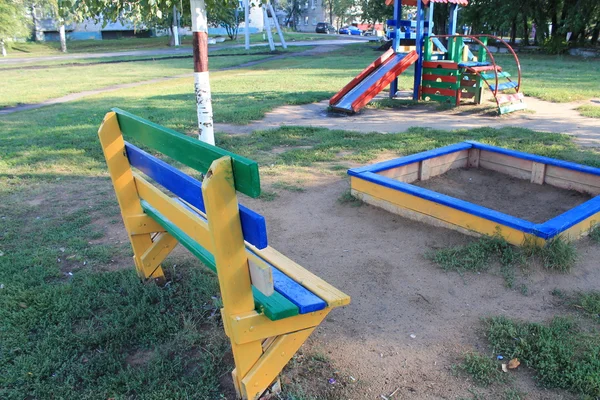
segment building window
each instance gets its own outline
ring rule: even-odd
[[[316,0],[311,0],[311,5],[312,9],[315,9],[316,7]]]
[[[317,17],[313,17],[312,23],[313,25],[317,25]]]
[[[308,26],[309,24],[309,18],[307,15],[304,19],[304,25]]]

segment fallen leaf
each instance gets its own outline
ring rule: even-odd
[[[520,361],[516,358],[514,358],[509,361],[508,366],[509,369],[515,369],[520,365]]]

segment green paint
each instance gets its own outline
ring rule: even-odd
[[[120,128],[126,139],[132,138],[147,146],[152,148],[182,163],[203,173],[207,171],[213,161],[224,156],[231,156],[232,164],[236,190],[256,199],[260,194],[260,182],[258,164],[254,161],[208,144],[141,118],[117,108],[112,109],[117,115]]]
[[[485,62],[487,59],[487,55],[486,51],[484,47],[480,45],[478,52],[478,61],[481,62]],[[488,38],[486,37],[480,37],[480,41],[484,44],[483,45],[487,46]]]
[[[165,229],[169,233],[174,237],[187,249],[212,271],[216,274],[216,264],[213,255],[188,236],[177,226],[167,219],[146,201],[141,200],[141,204],[144,211]],[[266,296],[253,286],[252,287],[253,295],[257,312],[261,312],[271,320],[277,320],[293,316],[298,314],[298,307],[293,304],[279,293],[275,292],[270,296]]]
[[[459,73],[458,69],[454,70],[454,69],[432,68],[423,68],[423,75],[427,75],[448,76],[457,76],[460,74]]]
[[[433,44],[428,36],[427,35],[424,39],[425,44],[424,49],[424,61],[430,61],[431,59],[433,48]]]
[[[447,89],[451,89],[455,90],[459,88],[460,84],[461,83],[457,82],[451,83],[447,82],[424,81],[423,82],[423,86],[426,87],[436,88]]]
[[[422,94],[422,99],[426,101],[428,97],[430,101],[436,101],[444,103],[455,104],[456,100],[456,98],[451,96],[447,96],[430,94]]]

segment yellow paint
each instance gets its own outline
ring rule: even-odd
[[[159,234],[153,241],[153,244],[141,257],[143,267],[148,270],[157,268],[177,245],[178,241],[168,233],[164,232]]]
[[[589,232],[596,224],[600,223],[600,213],[597,213],[592,216],[576,224],[560,234],[562,236],[571,240],[576,240],[585,235],[589,233]]]
[[[134,179],[140,198],[145,200],[167,219],[177,226],[186,234],[208,251],[214,254],[213,249],[213,244],[211,239],[207,222],[191,211],[182,206],[182,205],[162,192],[138,174],[133,172]]]
[[[139,235],[151,233],[162,232],[165,230],[162,226],[149,216],[145,214],[140,214],[138,215],[129,215],[125,221],[126,228],[130,233],[132,235]]]
[[[266,350],[263,356],[242,381],[242,391],[245,392],[249,399],[259,399],[263,391],[262,388],[266,387],[275,380],[278,375],[292,357],[315,329],[314,327],[306,330],[283,335],[275,339],[271,345]]]
[[[125,152],[125,145],[115,112],[108,112],[105,117],[98,133],[111,178],[124,222],[128,221],[129,217],[143,214],[130,165]],[[134,261],[138,275],[143,279],[147,278],[164,279],[164,275],[161,267],[149,268],[144,268],[140,257],[152,246],[151,234],[134,234],[128,229],[126,224],[134,255]]]
[[[352,189],[391,203],[399,207],[418,212],[478,233],[488,235],[493,235],[500,230],[500,234],[510,243],[518,246],[522,245],[525,239],[537,241],[541,239],[534,236],[504,225],[458,210],[405,193],[354,177],[351,177],[351,185]]]
[[[230,157],[222,157],[212,163],[202,184],[202,189],[212,244],[212,253],[215,260],[223,304],[222,315],[227,319],[234,315],[253,312],[255,307],[251,286],[247,255],[241,227],[237,197],[233,183]],[[237,386],[241,391],[242,396],[247,396],[241,383],[242,380],[262,355],[262,347],[260,341],[249,342],[244,344],[238,344],[232,341],[232,351],[236,367],[234,377],[237,381]]]
[[[329,307],[312,313],[298,315],[279,320],[272,321],[263,315],[254,311],[244,314],[239,314],[228,318],[224,317],[224,322],[227,321],[227,332],[233,342],[242,344],[251,341],[261,341],[270,337],[317,326],[321,323],[331,310]]]
[[[280,253],[272,247],[268,247],[264,249],[260,250],[248,245],[257,254],[273,265],[286,275],[306,288],[325,301],[326,301],[329,307],[337,307],[346,305],[350,303],[350,297],[325,281],[304,268]]]

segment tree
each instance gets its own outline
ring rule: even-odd
[[[0,0],[0,49],[2,56],[6,56],[6,40],[15,38],[27,36],[29,32],[29,22],[26,17],[25,10],[25,5],[23,2],[16,0]]]
[[[372,24],[379,22],[384,22],[389,19],[393,18],[393,6],[387,6],[383,0],[360,0],[360,7],[362,11],[361,17],[363,21]]]
[[[208,15],[208,23],[211,25],[223,27],[226,31],[228,36],[231,40],[237,39],[240,23],[244,21],[244,12],[240,10],[237,6],[233,7],[220,4],[211,11]]]

